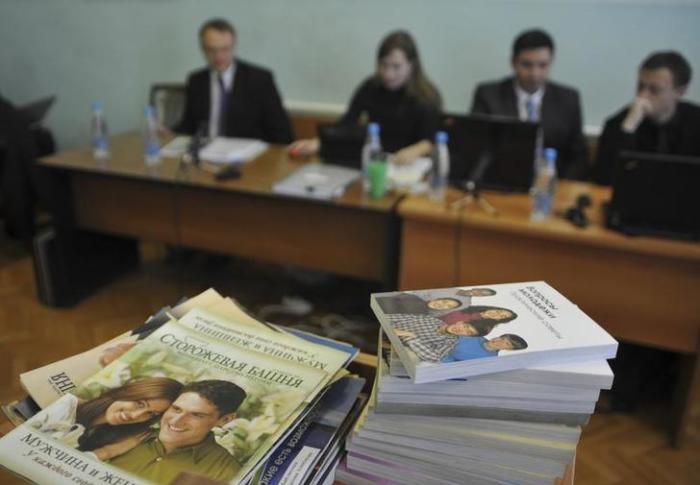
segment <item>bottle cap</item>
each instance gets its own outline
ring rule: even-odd
[[[146,105],[144,111],[146,116],[149,117],[155,116],[155,108],[151,105]]]
[[[438,131],[435,136],[435,139],[437,143],[447,143],[448,141],[448,134],[444,131]]]
[[[380,127],[378,123],[374,122],[367,124],[368,132],[371,135],[379,135],[380,131]]]
[[[556,161],[557,156],[558,154],[556,149],[552,148],[545,148],[543,152],[544,158],[548,161]]]
[[[92,110],[95,111],[102,111],[103,107],[102,102],[100,101],[94,101],[92,104]]]

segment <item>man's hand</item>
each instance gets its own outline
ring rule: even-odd
[[[640,97],[636,97],[629,109],[626,117],[622,124],[623,131],[630,133],[634,133],[645,118],[651,114],[653,109],[650,101],[646,98]]]

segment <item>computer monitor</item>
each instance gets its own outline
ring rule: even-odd
[[[645,234],[665,237],[700,240],[700,192],[700,157],[692,157],[653,153],[623,151],[619,155],[615,166],[613,182],[613,195],[607,210],[607,223],[609,227],[630,234]]]
[[[327,124],[323,124],[318,126],[318,132],[320,143],[320,158],[325,162],[331,164],[360,169],[361,165],[362,150],[365,142],[366,134],[366,127],[353,125]]]
[[[458,116],[447,115],[443,121],[443,125],[449,136],[449,147],[451,160],[450,171],[450,179],[453,184],[461,188],[465,188],[465,184],[476,177],[481,179],[474,181],[479,187],[509,191],[527,191],[531,186],[534,174],[534,164],[539,128],[539,123],[525,122],[512,118],[481,115]]]

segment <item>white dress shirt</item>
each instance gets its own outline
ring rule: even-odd
[[[209,129],[209,137],[213,138],[219,135],[220,104],[221,92],[218,79],[219,73],[214,70],[210,70],[210,106]],[[232,63],[221,75],[226,90],[230,95],[232,91],[235,68],[235,63]]]
[[[530,120],[528,113],[528,103],[530,100],[533,104],[535,117],[532,121],[540,121],[542,102],[545,90],[544,85],[534,93],[531,94],[523,90],[516,82],[514,85],[516,95],[518,110],[518,115],[520,120],[526,121]]]

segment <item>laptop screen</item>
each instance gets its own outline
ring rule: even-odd
[[[527,191],[531,186],[534,173],[534,160],[537,146],[538,124],[510,118],[481,115],[455,116],[447,115],[443,121],[444,128],[448,133],[451,162],[450,177],[452,183],[462,188],[466,182],[473,179],[482,168],[484,169],[481,181],[481,187],[511,191]],[[489,161],[485,168],[481,162],[486,155]]]
[[[647,234],[679,238],[696,239],[700,238],[700,179],[700,157],[677,156],[665,154],[622,151],[616,162],[613,183],[613,194],[608,213],[607,221],[609,227],[633,234]]]
[[[361,164],[362,150],[365,142],[366,134],[366,127],[362,126],[358,126],[333,124],[326,124],[318,126],[318,131],[320,143],[320,158],[326,163],[359,169],[361,168]]]

